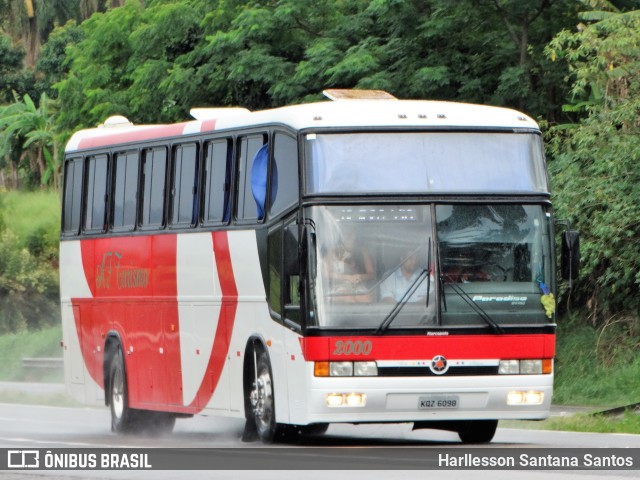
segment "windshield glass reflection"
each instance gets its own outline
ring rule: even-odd
[[[315,206],[306,211],[314,228],[314,253],[310,260],[317,262],[310,284],[311,327],[337,329],[373,329],[381,332],[390,329],[430,327],[487,326],[498,332],[503,325],[548,324],[552,320],[541,299],[553,289],[550,280],[551,261],[548,216],[540,205],[436,205],[388,206]]]

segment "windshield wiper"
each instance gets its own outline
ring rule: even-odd
[[[428,274],[429,270],[427,269],[423,269],[405,292],[401,299],[397,302],[389,313],[385,318],[376,331],[377,335],[383,333],[395,319],[405,305],[418,288]]]
[[[446,285],[449,285],[453,291],[459,295],[478,315],[485,323],[490,326],[495,333],[500,334],[504,334],[504,329],[491,318],[488,313],[477,304],[473,300],[464,290],[454,283],[446,283]],[[443,289],[443,297],[444,295],[444,287]]]
[[[426,277],[429,277],[429,270],[431,263],[431,239],[429,239],[429,244],[427,265],[428,265],[426,269],[422,269],[416,278],[405,292],[399,301],[398,300],[392,309],[382,322],[376,331],[377,335],[383,333],[391,324],[412,296],[417,290]],[[427,286],[426,301],[426,308],[429,304],[429,298],[430,278]]]

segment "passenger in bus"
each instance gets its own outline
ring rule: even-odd
[[[346,229],[343,233],[342,240],[333,248],[329,250],[325,264],[326,276],[330,282],[330,294],[334,297],[334,301],[346,303],[366,303],[372,301],[371,285],[375,277],[374,261],[368,249],[358,242],[354,231]]]
[[[421,267],[418,250],[414,249],[405,249],[401,257],[401,264],[380,284],[380,297],[383,302],[393,303],[400,302],[403,298],[410,290],[415,289],[406,301],[411,302],[425,301],[429,287],[433,291],[434,284],[431,271],[427,274],[432,277],[429,280],[425,271],[425,267]],[[418,279],[419,278],[422,274],[422,278]]]

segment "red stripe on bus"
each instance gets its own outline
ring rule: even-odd
[[[202,123],[200,130],[202,132],[215,130],[217,119],[210,119],[208,120],[204,120]]]
[[[216,266],[222,292],[222,303],[210,358],[207,367],[205,376],[199,388],[195,398],[188,407],[195,408],[200,412],[209,402],[218,385],[226,360],[230,345],[230,340],[234,325],[238,301],[238,295],[229,248],[228,234],[224,231],[212,232]]]
[[[555,354],[555,334],[505,334],[503,335],[460,335],[438,336],[389,336],[381,337],[365,336],[309,337],[300,340],[305,361],[364,360],[428,360],[440,354],[450,359],[510,359],[553,358]]]
[[[180,135],[182,135],[187,122],[176,124],[150,127],[146,128],[142,127],[138,127],[134,130],[130,130],[125,132],[114,133],[110,135],[98,136],[81,139],[78,145],[78,149],[93,148],[118,144],[156,139]]]

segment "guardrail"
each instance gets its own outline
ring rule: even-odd
[[[30,369],[45,369],[54,370],[63,369],[63,358],[55,357],[43,357],[31,358],[25,357],[22,361],[23,368]]]

